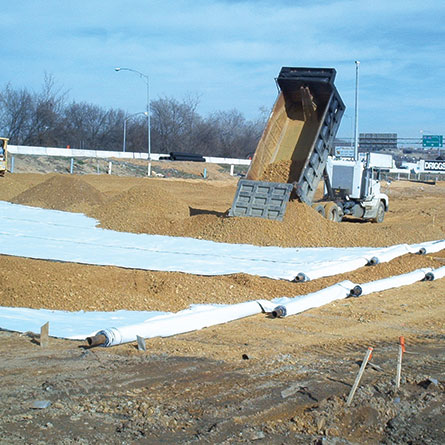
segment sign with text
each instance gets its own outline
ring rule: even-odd
[[[434,171],[445,172],[445,161],[443,160],[423,160],[424,166],[423,170],[426,171]]]
[[[354,158],[354,152],[355,152],[354,148],[348,147],[335,147],[335,157],[344,158]]]
[[[443,136],[441,135],[423,135],[422,142],[422,147],[425,148],[436,148],[443,147]]]

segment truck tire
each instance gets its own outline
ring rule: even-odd
[[[335,202],[328,202],[324,207],[326,220],[327,219],[331,221],[337,222],[341,222],[340,210],[338,206]]]
[[[377,223],[381,223],[384,221],[385,213],[385,205],[381,200],[378,207],[378,208],[376,217],[372,220],[372,222]]]
[[[325,217],[325,210],[323,205],[321,204],[313,204],[312,207],[314,210],[322,216]]]

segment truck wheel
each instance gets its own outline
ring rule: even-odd
[[[314,210],[322,216],[325,217],[325,210],[323,205],[321,204],[313,204],[312,207]]]
[[[330,202],[324,205],[325,215],[326,219],[331,220],[329,221],[340,222],[341,220],[340,214],[340,210],[339,208],[335,202]]]
[[[384,221],[385,213],[385,206],[383,202],[381,201],[379,204],[376,217],[373,220],[374,223],[381,223]]]

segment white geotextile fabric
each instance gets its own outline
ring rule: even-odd
[[[360,286],[362,290],[362,295],[366,295],[372,293],[412,284],[416,282],[424,279],[426,274],[433,270],[430,268],[422,268],[406,274],[395,276],[384,279],[374,281],[363,284]]]
[[[426,254],[438,252],[444,249],[445,249],[445,240],[438,240],[432,242],[415,244],[411,245],[411,247],[416,253],[420,251],[422,248],[424,249]]]
[[[286,316],[292,315],[314,307],[318,307],[329,302],[348,297],[352,289],[358,285],[348,281],[344,281],[311,294],[296,297],[291,299],[284,298],[272,300],[279,306],[286,308]],[[435,280],[441,277],[442,271],[445,267],[434,270],[430,268],[419,269],[408,273],[366,283],[359,285],[362,290],[362,295],[366,295],[371,293],[412,284],[425,279],[427,273],[432,271]],[[439,272],[436,278],[435,271]]]
[[[294,315],[315,307],[319,307],[339,299],[344,299],[350,295],[350,291],[354,288],[355,284],[350,281],[346,280],[316,292],[311,293],[293,298],[286,301],[280,300],[283,303],[279,305],[286,307],[286,316]],[[273,300],[276,304],[277,300]]]
[[[434,281],[435,280],[440,279],[445,277],[445,266],[438,268],[433,270],[432,273]]]
[[[203,306],[199,305],[178,313],[152,319],[148,322],[117,328],[108,328],[97,332],[106,336],[107,340],[106,346],[110,346],[135,341],[138,335],[143,338],[151,338],[159,336],[164,337],[185,333],[211,326],[221,324],[238,319],[261,313],[263,311],[261,301],[252,301],[238,304],[217,306],[215,305],[207,305]]]
[[[344,281],[313,293],[292,298],[282,297],[271,301],[259,300],[231,305],[193,305],[189,309],[174,313],[120,311],[108,313],[101,312],[93,313],[57,311],[0,307],[0,328],[8,330],[22,332],[39,332],[40,327],[48,321],[50,325],[50,335],[56,337],[82,340],[97,333],[103,333],[107,338],[107,346],[134,341],[138,335],[144,338],[175,335],[231,321],[263,312],[271,312],[279,306],[285,306],[286,316],[293,315],[315,307],[318,307],[336,300],[347,298],[356,284],[349,281]],[[360,285],[365,294],[406,285],[422,280],[431,269],[428,268]],[[445,276],[445,266],[432,271],[435,280]],[[103,326],[116,326],[103,329]]]
[[[411,251],[416,252],[423,246],[428,252],[438,247],[445,248],[445,240],[425,243],[414,246],[400,245],[387,248],[293,248],[265,247],[242,244],[217,243],[211,241],[188,238],[118,232],[96,228],[97,221],[82,214],[57,211],[19,205],[0,201],[0,254],[96,265],[110,265],[128,268],[163,271],[174,271],[202,275],[221,275],[237,273],[244,273],[278,279],[293,280],[300,272],[310,279],[350,271],[363,266],[372,258],[376,257],[382,262]]]
[[[167,312],[145,311],[132,311],[122,310],[111,312],[89,312],[81,311],[73,312],[57,310],[35,309],[16,307],[0,307],[0,329],[17,332],[28,332],[39,333],[42,325],[49,321],[49,335],[54,337],[78,340],[83,340],[87,337],[95,333],[104,326],[125,326],[149,321],[150,319],[170,314]]]
[[[260,300],[230,305],[205,304],[193,305],[187,309],[176,313],[168,312],[144,311],[87,312],[81,311],[73,312],[54,310],[4,307],[0,307],[0,328],[11,331],[20,332],[39,332],[42,325],[49,321],[49,334],[54,337],[65,338],[75,340],[82,340],[97,333],[104,325],[109,327],[103,330],[109,340],[108,346],[135,341],[137,335],[146,338],[150,338],[159,336],[164,337],[192,331],[238,319],[263,312],[262,304],[267,304],[267,301]]]

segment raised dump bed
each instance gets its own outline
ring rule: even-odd
[[[284,182],[292,184],[296,187],[296,194],[300,201],[311,204],[317,187],[322,178],[326,165],[345,107],[334,84],[336,70],[329,68],[299,68],[283,67],[276,80],[280,89],[280,93],[274,106],[268,122],[259,142],[247,175],[248,180],[261,181],[269,165],[282,161],[291,161],[288,176]],[[232,209],[237,207],[236,196]]]

